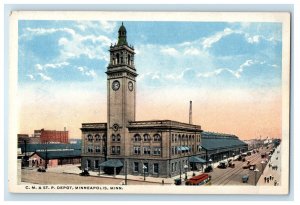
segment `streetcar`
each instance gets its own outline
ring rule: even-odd
[[[188,185],[192,185],[197,186],[204,185],[208,184],[211,180],[211,176],[205,173],[202,174],[197,176],[195,176],[193,177],[188,180],[187,180],[185,184]]]

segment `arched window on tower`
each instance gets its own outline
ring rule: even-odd
[[[141,136],[139,134],[135,134],[134,137],[134,141],[141,141]]]
[[[127,64],[130,65],[131,65],[131,59],[129,53],[128,56],[128,60]]]
[[[116,64],[119,64],[120,62],[120,56],[118,52],[116,55]]]

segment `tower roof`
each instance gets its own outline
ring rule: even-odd
[[[122,24],[119,29],[118,32],[119,36],[118,37],[118,44],[117,44],[118,46],[122,45],[126,45],[128,46],[126,33],[127,33],[125,26],[123,25],[123,21]]]

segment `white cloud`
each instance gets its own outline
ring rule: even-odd
[[[52,78],[42,73],[38,73],[38,74],[41,78],[42,80],[47,81],[51,81],[52,79]]]
[[[96,72],[92,69],[88,69],[87,67],[83,66],[84,67],[81,66],[76,68],[83,74],[81,75],[83,75],[94,78],[97,76]]]
[[[259,35],[253,35],[255,36],[247,37],[246,38],[247,42],[251,44],[259,43],[261,38],[261,36]]]
[[[30,33],[28,34],[35,35],[45,35],[52,34],[58,32],[65,32],[71,34],[73,36],[75,35],[75,31],[73,29],[67,28],[46,28],[48,29],[44,28],[28,28],[30,27],[26,28],[26,32],[27,31]]]
[[[227,70],[223,68],[221,68],[210,72],[200,73],[197,74],[197,77],[206,77],[204,78],[213,77],[219,75],[222,71]]]
[[[169,74],[165,76],[166,79],[177,80],[183,79],[184,76],[186,72],[191,70],[191,68],[187,68],[185,69],[181,72],[178,74]]]
[[[188,48],[184,50],[184,55],[199,55],[201,52],[199,49],[191,47],[192,48]]]
[[[34,80],[35,80],[35,77],[31,74],[29,74],[27,75],[29,79]]]
[[[274,64],[271,64],[273,65],[269,65],[274,68],[278,68],[278,65]]]
[[[74,25],[82,31],[85,31],[89,29],[101,30],[105,32],[110,33],[114,31],[117,25],[116,22],[100,21],[77,21],[77,23],[78,24]]]
[[[229,28],[225,28],[223,31],[219,32],[218,32],[215,34],[209,37],[205,38],[204,39],[202,43],[204,49],[210,48],[212,45],[220,40],[224,37],[229,35],[235,32],[236,31],[234,31]]]
[[[167,48],[163,48],[159,51],[162,53],[166,55],[175,56],[179,55],[179,52],[174,48],[169,47]]]
[[[47,64],[42,65],[40,64],[36,64],[35,67],[37,70],[45,70],[50,68],[51,69],[61,68],[69,65],[69,63],[67,62],[59,62],[61,63]]]

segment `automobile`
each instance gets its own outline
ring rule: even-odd
[[[250,168],[250,164],[245,164],[245,166],[244,164],[242,168],[245,169],[249,169]]]
[[[235,164],[233,163],[229,163],[229,167],[231,168],[235,168]]]
[[[176,178],[175,180],[174,178],[174,184],[177,185],[181,185],[182,184],[182,180],[180,178]]]
[[[243,177],[242,175],[242,181],[243,183],[247,183],[249,178],[249,176],[248,175],[244,175]]]
[[[238,161],[242,161],[242,157],[243,156],[239,155],[236,160]]]
[[[78,175],[83,176],[90,176],[89,172],[87,171],[89,170],[85,170],[83,171]]]
[[[247,152],[247,156],[251,156],[251,152]]]
[[[254,155],[256,152],[255,150],[252,151]]]
[[[266,157],[266,153],[262,153],[261,156],[261,158],[265,158]]]
[[[228,164],[225,162],[220,162],[218,166],[218,168],[225,169],[227,168]]]
[[[243,156],[242,161],[243,162],[247,161],[246,160]]]
[[[240,155],[243,157],[246,157],[247,155],[248,154],[244,153]]]
[[[256,166],[255,164],[250,164],[249,170],[255,170]]]
[[[213,171],[213,169],[211,165],[208,165],[204,170],[205,173]]]
[[[46,171],[45,167],[40,167],[36,170],[39,172],[46,172]]]

